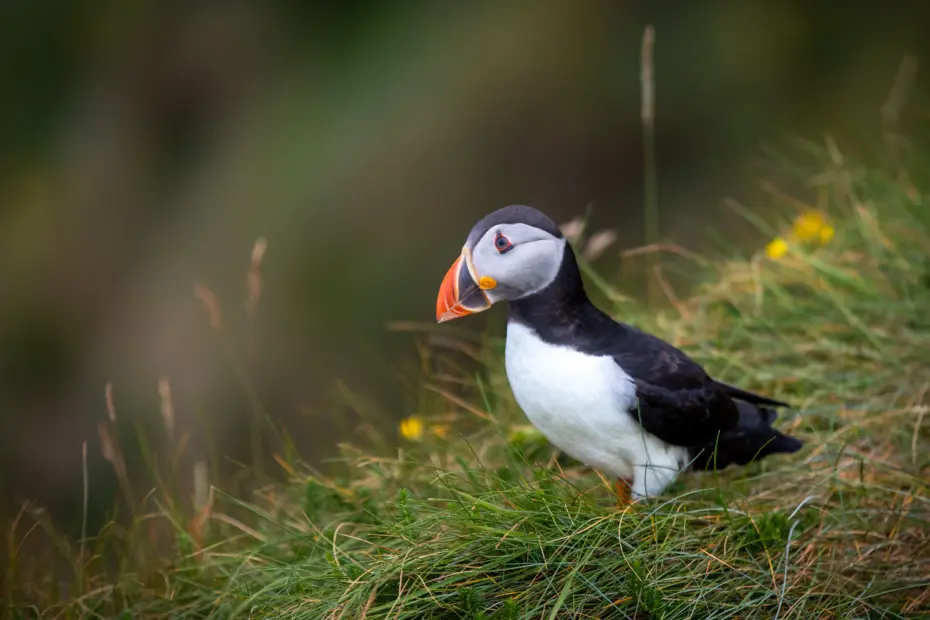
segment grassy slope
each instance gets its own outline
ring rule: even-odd
[[[475,379],[458,370],[454,354],[429,360],[439,371],[424,396],[427,436],[388,457],[368,456],[346,447],[347,473],[334,479],[313,475],[293,457],[280,461],[294,482],[259,492],[247,503],[219,494],[198,517],[161,500],[154,512],[127,529],[115,527],[89,544],[91,552],[120,558],[120,573],[105,573],[93,554],[74,571],[81,577],[78,594],[59,604],[47,582],[17,565],[17,578],[7,577],[7,602],[36,601],[39,609],[75,617],[109,617],[131,608],[134,617],[373,618],[693,618],[930,617],[930,412],[930,221],[925,196],[874,171],[838,169],[828,162],[807,182],[828,193],[837,236],[825,247],[809,252],[798,250],[776,263],[762,258],[705,264],[707,283],[672,313],[658,314],[618,301],[623,318],[684,348],[717,376],[796,404],[779,423],[808,442],[801,453],[718,475],[693,475],[677,483],[660,499],[619,514],[597,473],[554,459],[548,447],[524,429],[500,368],[500,341],[476,351],[463,343],[457,352],[479,356],[487,370]],[[152,539],[172,542],[172,551],[153,561]],[[433,421],[451,425],[444,439],[431,431]],[[28,617],[25,608],[10,607],[5,611]]]

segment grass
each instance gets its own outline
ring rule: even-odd
[[[796,173],[805,195],[820,196],[836,234],[825,246],[796,243],[777,261],[758,253],[746,259],[712,260],[689,255],[703,275],[693,295],[658,313],[618,294],[602,279],[590,280],[617,315],[684,348],[718,377],[793,403],[778,424],[808,442],[797,455],[775,457],[742,469],[683,477],[661,497],[621,514],[614,508],[607,483],[595,473],[559,456],[526,425],[507,388],[500,339],[477,345],[436,337],[425,360],[421,435],[397,449],[342,446],[343,459],[325,476],[302,463],[283,439],[274,456],[288,481],[267,484],[245,498],[202,489],[192,505],[161,484],[134,505],[132,518],[116,518],[97,536],[76,543],[58,534],[41,511],[30,505],[8,529],[4,603],[7,618],[280,618],[284,619],[543,618],[930,618],[930,213],[927,193],[893,175],[844,163],[835,150],[809,149]],[[789,227],[757,222],[772,237]],[[464,360],[480,362],[477,375]],[[752,220],[754,211],[735,206]],[[786,213],[797,205],[782,200]]]

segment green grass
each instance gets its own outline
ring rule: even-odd
[[[8,530],[4,604],[7,617],[120,618],[498,618],[930,618],[930,195],[881,171],[838,165],[834,156],[811,149],[798,177],[810,196],[822,196],[837,234],[826,246],[796,246],[780,261],[767,260],[761,252],[746,259],[696,260],[703,279],[691,297],[659,312],[617,295],[601,279],[592,280],[619,316],[682,347],[718,377],[793,403],[778,425],[808,442],[799,454],[773,457],[744,469],[683,477],[660,498],[618,513],[604,479],[557,454],[529,428],[513,402],[502,370],[502,343],[435,342],[424,362],[424,436],[397,449],[343,447],[344,458],[328,477],[314,472],[282,444],[277,458],[289,482],[266,485],[243,500],[216,490],[198,512],[160,485],[138,503],[131,521],[117,519],[83,546],[58,535],[41,512],[30,506]],[[479,374],[464,370],[467,356],[480,361]],[[790,213],[780,225],[760,223],[774,233],[789,227]]]

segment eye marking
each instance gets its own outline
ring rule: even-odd
[[[500,254],[503,254],[511,250],[514,246],[510,240],[501,232],[497,231],[494,243],[495,247]]]

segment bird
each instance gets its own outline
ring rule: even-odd
[[[779,409],[789,404],[713,379],[703,367],[669,342],[613,318],[593,304],[587,295],[572,246],[551,218],[529,205],[510,205],[489,213],[473,226],[459,255],[442,279],[436,305],[436,320],[441,323],[485,311],[498,302],[506,302],[509,309],[505,343],[505,372],[515,400],[528,419],[552,445],[576,460],[613,478],[618,504],[629,507],[634,501],[657,497],[684,471],[721,470],[731,465],[742,466],[774,454],[798,452],[804,442],[772,427]]]

